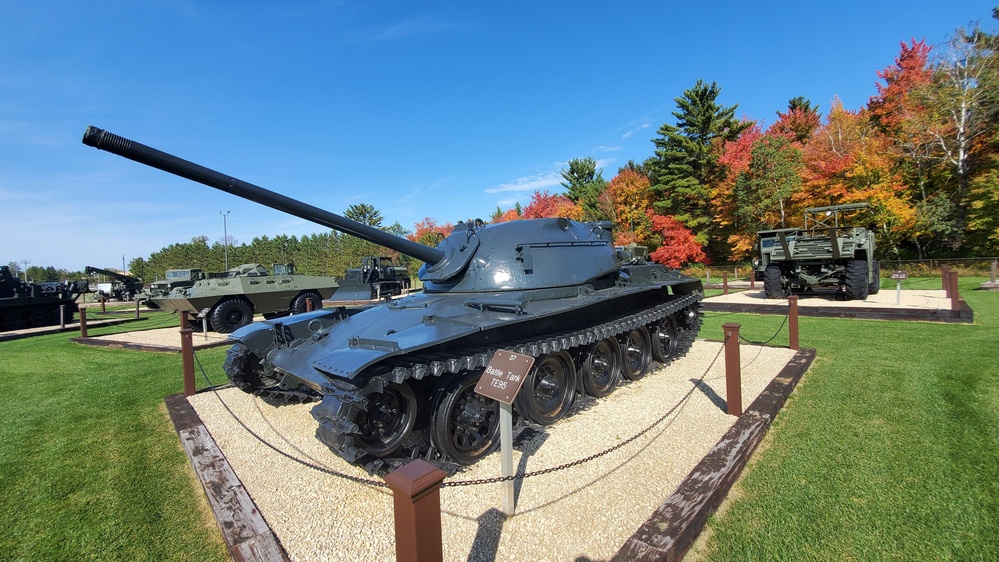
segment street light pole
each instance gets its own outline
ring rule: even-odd
[[[27,273],[27,264],[31,262],[31,260],[25,260],[27,259],[21,261],[24,266],[24,272],[23,270],[24,276],[24,280],[27,284],[28,280]]]
[[[125,261],[125,256],[123,253],[122,258],[122,272],[123,276],[126,272]]]
[[[224,255],[225,265],[224,269],[228,272],[228,248],[227,225],[227,217],[230,211],[225,211],[224,215],[221,210],[219,214],[223,217],[224,225]]]

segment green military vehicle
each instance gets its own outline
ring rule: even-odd
[[[754,272],[757,280],[763,280],[766,297],[772,299],[785,297],[794,292],[811,292],[818,288],[835,289],[848,300],[863,300],[880,290],[880,267],[875,258],[875,233],[864,226],[847,226],[847,219],[853,215],[870,210],[868,202],[805,209],[803,227],[759,231],[757,245],[759,257],[754,260]]]
[[[249,263],[228,270],[225,277],[217,278],[211,277],[197,281],[191,286],[174,289],[166,297],[156,297],[149,299],[153,304],[168,311],[186,311],[198,318],[207,318],[210,326],[218,333],[230,333],[251,323],[254,315],[259,313],[268,319],[295,313],[306,312],[309,300],[313,310],[322,309],[322,300],[330,298],[339,287],[335,279],[331,277],[308,276],[295,274],[292,264],[275,264],[273,275],[261,264]]]
[[[191,269],[170,269],[165,272],[165,278],[151,283],[150,286],[135,296],[135,300],[148,308],[155,309],[160,307],[150,299],[167,296],[174,289],[193,286],[196,281],[204,279],[208,277],[203,270],[195,268]]]
[[[394,264],[391,257],[383,256],[367,256],[362,258],[361,267],[346,270],[344,279],[338,283],[340,287],[336,294],[335,301],[356,301],[379,300],[402,294],[410,289],[411,280],[408,271],[405,267]]]

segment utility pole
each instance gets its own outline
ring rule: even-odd
[[[125,256],[123,253],[122,258],[122,273],[123,275],[126,274],[125,261]]]
[[[227,217],[231,211],[225,211],[224,215],[221,210],[219,214],[223,217],[224,225],[224,258],[225,264],[224,269],[228,272],[228,248],[227,225]]]
[[[24,280],[27,284],[28,281],[27,272],[27,264],[31,262],[31,260],[27,260],[25,258],[22,262],[24,269],[23,274],[24,272]]]

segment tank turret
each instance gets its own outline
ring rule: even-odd
[[[578,396],[604,397],[622,381],[645,377],[654,361],[667,364],[687,351],[700,327],[699,303],[703,296],[700,281],[658,264],[631,259],[613,246],[612,224],[578,222],[562,218],[525,220],[489,225],[477,221],[461,224],[434,249],[393,235],[90,126],[83,143],[387,247],[425,262],[418,273],[425,290],[377,306],[319,311],[251,324],[234,332],[224,369],[232,382],[242,390],[285,400],[319,400],[312,413],[319,423],[317,435],[336,454],[371,471],[384,471],[419,456],[446,468],[473,462],[496,449],[499,439],[499,404],[473,391],[492,354],[504,348],[537,358],[514,404],[521,424],[549,425],[573,411]]]

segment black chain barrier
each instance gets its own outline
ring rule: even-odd
[[[529,472],[519,472],[510,476],[458,481],[444,481],[440,487],[452,487],[488,484],[525,479],[575,467],[604,456],[625,446],[646,434],[664,421],[682,405],[687,402],[697,388],[696,383],[670,408],[661,416],[648,426],[629,438],[602,451],[561,465]],[[319,464],[305,460],[280,449],[266,440],[246,425],[221,397],[195,353],[194,358],[207,384],[224,408],[241,427],[257,440],[272,450],[288,459],[314,470],[362,484],[383,488],[387,486],[386,482],[353,476]],[[697,381],[703,381],[724,350],[724,341],[718,352]]]
[[[789,318],[789,314],[786,314],[780,326],[774,334],[768,340],[764,341],[753,341],[746,338],[740,333],[739,337],[741,340],[751,344],[758,345],[764,345],[768,344],[772,341],[779,335],[780,335]]]

